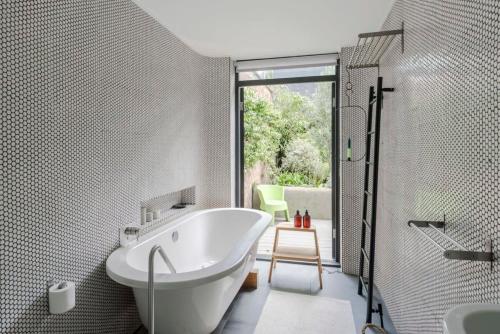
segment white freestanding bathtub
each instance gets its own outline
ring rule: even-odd
[[[176,273],[171,273],[161,256],[157,254],[154,265],[155,271],[154,281],[155,295],[155,332],[159,334],[190,333],[208,334],[215,329],[253,266],[256,258],[257,241],[264,232],[271,220],[271,216],[264,212],[247,209],[224,208],[195,211],[141,237],[138,242],[115,250],[107,260],[107,275],[118,283],[132,287],[142,323],[147,327],[148,311],[147,299],[148,276],[148,258],[151,248],[155,245],[161,245],[175,269]]]

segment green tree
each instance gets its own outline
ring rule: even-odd
[[[332,118],[331,83],[318,83],[316,91],[313,97],[313,101],[314,107],[309,115],[310,124],[309,135],[311,139],[320,152],[322,161],[330,165],[331,159]]]
[[[276,158],[277,167],[281,167],[286,154],[287,147],[294,139],[301,138],[305,135],[309,127],[309,122],[307,116],[312,111],[313,106],[310,100],[306,97],[294,92],[292,92],[285,86],[280,86],[273,90],[273,104],[275,109],[279,111],[280,115],[277,125],[278,126],[277,130],[280,134],[279,146]]]
[[[277,153],[281,136],[277,129],[279,121],[279,116],[270,103],[263,99],[258,97],[256,93],[251,89],[245,89],[244,124],[245,129],[244,136],[244,160],[245,168],[250,168],[260,161],[272,168],[275,166],[276,161],[275,157]]]

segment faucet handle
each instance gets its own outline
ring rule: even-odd
[[[129,244],[132,240],[129,239],[130,236],[135,236],[134,240],[138,242],[141,230],[140,226],[127,225],[129,226],[121,227],[119,229],[119,234],[120,244],[121,246],[125,246]]]
[[[138,235],[140,231],[140,228],[135,226],[129,226],[125,228],[124,233],[127,235]]]

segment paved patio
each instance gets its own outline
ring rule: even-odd
[[[312,219],[312,225],[316,226],[319,243],[321,258],[323,262],[328,263],[333,262],[332,253],[332,221],[328,220]],[[280,245],[298,247],[314,247],[314,239],[312,233],[298,233],[291,231],[281,231],[279,241]],[[259,241],[258,252],[259,257],[266,259],[271,257],[273,247],[275,232],[275,226],[269,226],[266,231]],[[277,220],[277,223],[283,222],[283,220]]]

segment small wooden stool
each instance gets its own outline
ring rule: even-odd
[[[258,268],[255,268],[250,271],[242,285],[241,289],[246,290],[253,290],[258,288],[258,272],[259,272]]]
[[[268,282],[271,282],[273,268],[276,268],[276,263],[280,260],[290,261],[311,262],[317,263],[319,276],[320,286],[321,290],[323,288],[322,277],[322,265],[320,256],[318,240],[316,230],[314,226],[307,228],[296,228],[293,224],[287,223],[281,223],[276,226],[276,232],[274,241],[273,250],[269,274]],[[279,246],[279,235],[280,231],[308,232],[314,234],[315,247],[308,248],[302,247],[293,247]]]

